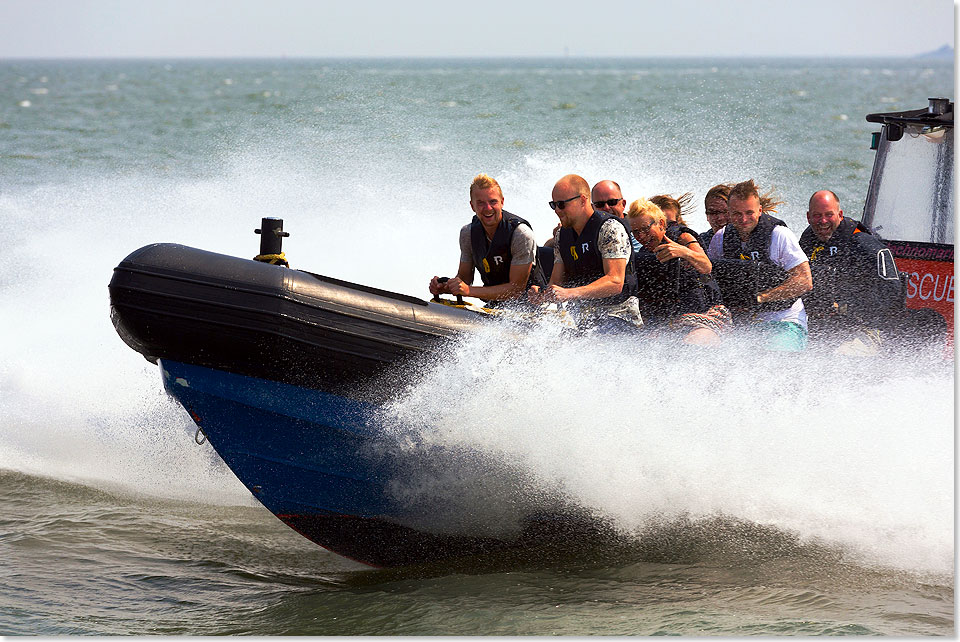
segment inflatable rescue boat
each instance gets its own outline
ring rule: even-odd
[[[567,507],[523,514],[514,529],[471,533],[449,522],[447,508],[413,503],[396,489],[413,469],[436,467],[446,457],[392,443],[383,424],[382,403],[397,387],[390,378],[449,338],[478,327],[490,313],[480,308],[415,298],[285,267],[281,263],[282,220],[263,219],[259,260],[242,259],[175,244],[155,244],[138,249],[120,262],[109,285],[112,321],[126,344],[160,367],[165,388],[187,411],[197,427],[197,440],[206,439],[254,497],[277,517],[305,537],[337,553],[376,566],[400,566],[525,547],[566,539],[571,527],[581,533],[598,532]],[[863,219],[890,246],[902,271],[910,275],[906,283],[908,306],[930,308],[942,315],[949,328],[948,352],[953,346],[953,102],[932,98],[928,109],[867,116],[884,127],[874,137],[877,154]],[[453,477],[483,474],[481,461],[462,468],[455,453],[450,459]]]

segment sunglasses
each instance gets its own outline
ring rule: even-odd
[[[579,194],[567,199],[559,201],[549,201],[548,204],[552,210],[564,210],[566,203],[579,198],[582,195]]]
[[[713,216],[724,215],[728,214],[726,210],[705,210],[705,214],[708,216]]]
[[[619,203],[622,199],[619,198],[615,199],[610,199],[603,201],[596,201],[592,203],[595,208],[601,209],[605,206],[609,207],[613,207]]]

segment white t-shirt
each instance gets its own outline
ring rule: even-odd
[[[798,239],[790,229],[781,225],[776,225],[771,236],[769,257],[771,261],[785,270],[789,270],[809,260],[801,248]],[[807,317],[802,300],[798,298],[790,308],[783,310],[764,312],[757,315],[756,320],[761,321],[790,321],[798,324],[807,329]],[[726,227],[717,231],[711,240],[707,253],[710,260],[717,260],[723,258],[723,238]]]

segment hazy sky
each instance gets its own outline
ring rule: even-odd
[[[528,2],[523,0],[371,2],[352,0],[0,0],[0,58],[33,57],[144,57],[527,56],[741,56],[745,55],[834,56],[910,56],[954,44],[955,17],[954,0],[607,0]]]

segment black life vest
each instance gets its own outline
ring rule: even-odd
[[[830,238],[826,241],[820,241],[814,233],[812,226],[806,228],[800,238],[800,245],[803,250],[810,260],[811,268],[815,265],[841,261],[845,258],[849,258],[855,251],[853,235],[861,233],[869,233],[868,229],[859,221],[849,218],[843,218]]]
[[[820,241],[809,225],[800,237],[800,245],[809,259],[814,288],[802,297],[811,317],[825,317],[832,316],[834,302],[847,305],[851,313],[863,321],[874,322],[885,315],[900,310],[903,293],[892,252],[859,221],[844,217],[828,241]],[[881,275],[877,269],[882,262],[889,266],[889,274]],[[887,255],[877,260],[880,253]]]
[[[722,258],[713,262],[713,274],[721,290],[724,303],[729,307],[758,309],[756,301],[757,294],[782,284],[789,277],[789,273],[770,259],[770,247],[773,231],[778,224],[786,227],[786,222],[763,212],[756,226],[746,242],[742,241],[736,228],[731,224],[725,225],[722,240]],[[782,301],[772,301],[759,306],[760,311],[771,311],[787,309],[795,303],[796,299]]]
[[[595,210],[578,236],[573,228],[561,228],[557,245],[564,265],[565,280],[562,287],[579,287],[593,282],[605,275],[599,248],[599,237],[600,229],[607,220],[613,219],[624,228],[629,238],[632,233],[626,222],[614,215]],[[628,243],[630,254],[627,260],[623,288],[619,294],[594,301],[603,304],[619,303],[636,294],[637,283],[632,243]]]
[[[715,232],[712,228],[702,233],[697,237],[701,245],[705,252],[709,247],[710,243],[712,239],[715,234]]]
[[[512,257],[511,250],[512,237],[517,226],[523,224],[532,230],[532,226],[523,218],[503,210],[502,217],[492,240],[488,239],[485,229],[477,216],[473,217],[470,230],[472,257],[484,286],[501,285],[510,281],[509,275]],[[539,265],[534,265],[528,279],[527,288],[534,284],[545,285]]]
[[[784,221],[765,213],[761,213],[759,221],[746,242],[741,241],[739,233],[732,224],[727,224],[724,229],[723,244],[723,259],[750,260],[768,263],[772,263],[769,257],[769,252],[773,229],[778,225],[787,226]]]
[[[635,259],[640,311],[645,321],[654,324],[667,322],[678,315],[691,312],[701,313],[722,302],[720,290],[715,280],[709,274],[703,275],[692,269],[684,269],[679,258],[675,258],[663,263],[658,260],[654,252],[644,247],[637,254]],[[688,233],[697,239],[697,233],[690,228],[672,221],[667,224],[665,237],[680,244],[681,234]]]

